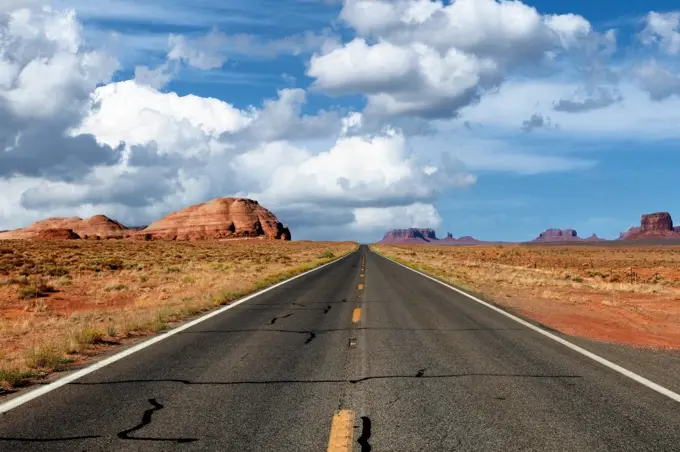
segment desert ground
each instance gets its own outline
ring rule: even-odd
[[[347,242],[293,242],[258,240],[186,242],[101,240],[97,241],[8,241],[0,243],[0,362],[0,390],[8,390],[54,371],[78,364],[99,353],[128,339],[159,332],[184,319],[225,304],[246,294],[273,284],[353,251],[358,244]]]
[[[567,334],[608,342],[644,347],[680,349],[680,246],[537,246],[510,245],[464,246],[372,245],[374,251],[437,277],[519,314]]]

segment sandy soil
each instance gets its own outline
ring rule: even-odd
[[[250,292],[263,288],[348,253],[356,248],[356,243],[263,241],[187,242],[105,240],[101,241],[9,241],[0,243],[0,387],[6,389],[23,384],[38,376],[82,362],[90,356],[127,338],[156,333],[183,319],[225,304]]]
[[[608,342],[645,347],[680,349],[680,246],[620,247],[572,246],[524,246],[518,245],[455,247],[373,245],[376,251],[439,277],[469,291],[476,292],[513,311],[568,334]]]

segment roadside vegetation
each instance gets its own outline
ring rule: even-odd
[[[288,242],[254,241],[204,242],[142,242],[110,240],[103,241],[7,241],[0,244],[0,374],[0,392],[20,386],[51,372],[68,368],[130,338],[158,333],[187,318],[226,304],[251,292],[262,289],[356,250],[357,244],[349,242]]]
[[[565,333],[605,341],[641,346],[650,346],[680,349],[680,246],[658,246],[648,247],[634,246],[608,247],[586,246],[523,246],[519,245],[450,247],[372,245],[374,251],[444,280],[468,291],[476,293],[496,303]]]

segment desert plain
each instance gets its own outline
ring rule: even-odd
[[[298,242],[263,240],[200,241],[64,240],[7,240],[0,243],[0,390],[11,390],[53,372],[76,366],[112,347],[141,336],[158,333],[183,320],[228,303],[246,294],[266,287],[356,250],[358,244],[350,242]]]

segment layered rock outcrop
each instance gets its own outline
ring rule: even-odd
[[[387,232],[381,241],[381,243],[426,243],[432,241],[437,241],[436,232],[432,229],[426,229],[410,228],[408,229],[397,229]]]
[[[566,241],[576,241],[581,240],[578,236],[577,232],[572,229],[561,229],[551,228],[541,233],[533,242],[543,242]]]
[[[135,238],[147,240],[161,239],[172,240],[228,239],[253,238],[291,240],[291,234],[288,228],[283,226],[273,214],[254,200],[242,198],[218,198],[208,202],[191,206],[170,214],[164,218],[149,225],[142,231],[135,233]]]
[[[620,235],[619,240],[633,240],[649,238],[657,238],[680,239],[679,227],[674,227],[671,215],[667,212],[657,212],[650,214],[645,214],[641,216],[641,222],[639,227],[633,227]]]
[[[112,238],[121,239],[129,236],[131,231],[122,224],[103,215],[98,215],[87,219],[83,219],[79,217],[61,218],[51,218],[36,222],[26,228],[0,233],[0,239],[43,239],[47,238],[60,239],[72,239],[76,238],[89,239],[107,239]],[[70,235],[67,231],[71,231]]]
[[[36,239],[51,240],[77,240],[82,238],[71,229],[46,229],[38,232],[37,233],[34,238]]]
[[[421,244],[444,245],[462,245],[484,243],[468,236],[457,239],[449,232],[444,239],[438,239],[433,229],[423,229],[411,228],[409,229],[398,229],[387,232],[379,243],[394,244]]]

